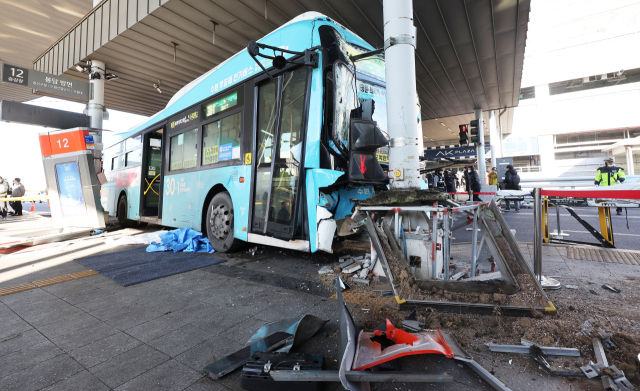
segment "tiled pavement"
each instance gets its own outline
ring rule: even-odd
[[[275,248],[261,255],[250,256],[245,253],[229,256],[226,263],[124,288],[100,274],[0,297],[0,390],[204,390],[239,390],[239,370],[216,381],[202,375],[203,366],[239,349],[261,325],[285,318],[311,314],[331,320],[318,335],[301,347],[300,351],[323,354],[329,368],[337,364],[337,340],[336,301],[327,298],[332,294],[319,285],[315,274],[320,262],[331,261],[328,255],[284,254]],[[621,284],[628,275],[640,276],[640,266],[569,260],[565,249],[544,247],[544,269],[546,275],[563,275],[562,282],[581,286],[581,290],[567,293],[581,296],[591,280],[603,283]],[[80,271],[85,268],[71,260],[84,253],[69,245],[67,252],[47,259],[51,264],[29,275],[26,271],[39,261],[11,261],[4,257],[0,258],[0,287]],[[375,390],[464,390],[487,389],[471,371],[447,364],[435,356],[413,360],[420,370],[455,371],[455,383],[414,385],[377,384]],[[530,375],[505,368],[490,352],[474,352],[477,361],[512,386]],[[550,390],[561,390],[563,386],[550,381],[543,385]],[[521,247],[525,256],[530,257],[533,251],[526,244]],[[360,308],[351,307],[356,321],[363,313]],[[515,389],[535,389],[543,383],[533,384]],[[337,382],[325,385],[325,391],[339,387]],[[94,251],[105,251],[99,245],[93,245]],[[593,299],[604,301],[606,294]],[[549,292],[552,300],[557,293]]]
[[[239,349],[260,326],[273,320],[310,313],[321,315],[331,313],[335,305],[316,295],[282,290],[274,292],[271,286],[227,277],[202,269],[125,288],[100,275],[94,276],[0,297],[0,390],[6,390],[143,390],[209,390],[238,388],[237,381],[213,381],[200,373],[204,366]]]

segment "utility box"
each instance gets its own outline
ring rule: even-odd
[[[422,234],[406,233],[405,237],[407,257],[412,271],[417,280],[443,279],[443,260],[441,248],[442,244],[441,238],[437,238],[434,244],[431,234]],[[434,268],[436,272],[435,277],[433,273]]]
[[[97,229],[106,227],[103,210],[100,200],[100,184],[96,173],[101,171],[101,167],[95,167],[101,160],[94,158],[94,151],[99,153],[101,149],[99,145],[97,151],[94,136],[98,136],[98,131],[87,128],[75,128],[64,130],[57,130],[40,133],[39,138],[50,203],[51,214],[56,228],[92,228]]]

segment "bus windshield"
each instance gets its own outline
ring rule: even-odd
[[[355,62],[356,70],[357,74],[367,76],[375,80],[365,80],[359,77],[356,83],[357,87],[357,95],[359,103],[372,98],[375,102],[375,108],[372,119],[377,122],[378,127],[382,130],[383,134],[388,137],[387,124],[386,89],[383,85],[385,76],[385,63],[383,55],[375,55]],[[346,55],[351,56],[367,52],[368,50],[354,44],[345,41],[341,47],[342,47]],[[378,159],[382,162],[387,162],[388,147],[383,147],[378,150]],[[379,80],[379,84],[374,81]]]

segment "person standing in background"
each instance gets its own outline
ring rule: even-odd
[[[12,198],[19,198],[24,196],[25,192],[25,186],[21,183],[20,178],[14,178],[14,184],[12,194]],[[13,201],[11,205],[15,212],[14,215],[17,216],[22,216],[22,201]]]
[[[605,166],[597,168],[597,174],[594,183],[599,186],[610,186],[625,182],[626,176],[622,168],[615,166],[614,158],[609,158],[605,160]],[[617,207],[616,209],[617,215],[622,215],[622,207]]]
[[[0,198],[7,198],[9,194],[9,185],[1,176],[0,178]],[[2,218],[6,218],[8,212],[7,203],[6,201],[2,201],[1,203],[0,201],[0,215]]]
[[[500,190],[498,188],[498,183],[497,168],[495,167],[493,167],[490,172],[488,177],[489,181],[488,184],[496,186],[496,190]]]
[[[504,181],[504,190],[520,190],[520,178],[517,171],[512,165],[508,165]],[[514,201],[515,205],[515,211],[518,212],[520,211],[520,201]],[[510,201],[507,199],[505,199],[506,207],[505,211],[511,211],[510,205]]]
[[[444,181],[447,193],[455,193],[456,191],[455,180],[455,176],[451,173],[452,172],[448,170],[444,172]],[[454,195],[456,194],[452,194],[452,196]]]
[[[478,172],[477,172],[473,166],[469,166],[470,192],[470,196],[472,195],[473,202],[474,201],[480,201],[482,200],[478,197],[480,196],[475,193],[481,192],[481,185]]]
[[[470,202],[473,198],[470,185],[470,166],[465,166],[464,169],[465,189],[465,190],[469,195],[469,200]]]

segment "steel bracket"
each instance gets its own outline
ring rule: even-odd
[[[388,39],[384,42],[384,49],[385,51],[390,47],[394,45],[401,44],[407,44],[412,45],[415,50],[416,46],[416,41],[415,36],[401,35],[397,35],[399,36],[393,36]]]

